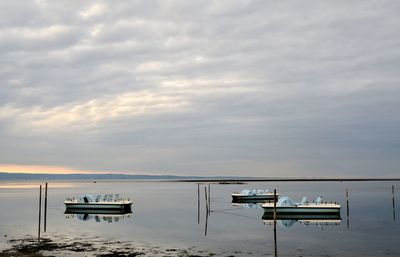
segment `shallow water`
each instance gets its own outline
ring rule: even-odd
[[[124,181],[99,181],[95,183],[86,181],[50,182],[48,196],[47,232],[41,234],[50,238],[76,238],[127,241],[142,245],[157,246],[167,248],[193,249],[223,256],[272,256],[276,253],[280,256],[400,256],[399,232],[400,226],[399,182],[257,182],[245,184],[211,184],[211,214],[207,217],[205,209],[205,184],[200,185],[200,207],[198,211],[198,197],[197,184],[184,182]],[[290,196],[299,202],[304,195],[312,200],[321,195],[327,200],[339,201],[342,205],[341,220],[316,223],[302,220],[288,220],[278,221],[275,234],[273,221],[263,219],[263,209],[253,205],[236,206],[231,203],[231,192],[253,188],[276,188],[280,195]],[[37,236],[39,182],[0,182],[0,249],[9,248],[8,239],[29,236]],[[133,213],[121,216],[64,214],[65,209],[63,203],[66,197],[77,197],[87,193],[95,194],[118,193],[122,196],[134,198]],[[345,190],[349,189],[349,213],[347,217]],[[391,185],[395,186],[394,209]]]

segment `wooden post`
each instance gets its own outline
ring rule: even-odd
[[[209,217],[208,211],[204,214],[206,214],[205,219],[205,226],[204,235],[207,236],[208,222],[208,215]]]
[[[208,208],[209,212],[208,212],[210,216],[211,208],[211,197],[210,188],[210,184],[208,184]]]
[[[47,194],[48,188],[48,184],[46,181],[45,186],[45,196],[44,211],[44,232],[46,232],[47,224]]]
[[[198,225],[200,222],[200,190],[199,185],[201,184],[197,183],[197,198],[198,202],[197,207],[197,213]]]
[[[277,203],[276,194],[276,189],[274,189],[274,215],[273,213],[274,219],[274,257],[277,257],[277,245],[276,228],[276,201]]]
[[[279,256],[277,254],[277,242],[276,227],[276,222],[274,222],[274,257],[275,257]]]
[[[274,200],[275,198],[274,203],[274,223],[276,223],[276,189],[274,189]]]
[[[349,196],[348,189],[346,189],[346,205],[347,209],[346,207],[347,218],[346,220],[347,224],[347,228],[349,228]]]
[[[42,192],[42,185],[40,185],[39,201],[39,217],[38,232],[38,242],[40,242],[40,238],[41,222],[41,208]]]
[[[392,200],[393,214],[393,219],[394,221],[396,217],[395,216],[395,194],[394,185],[392,185]]]
[[[205,186],[204,190],[205,188],[205,196],[206,210],[207,216],[208,214],[209,208],[208,204],[207,189]]]

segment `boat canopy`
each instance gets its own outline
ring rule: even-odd
[[[244,195],[250,195],[251,191],[252,190],[245,189],[240,192],[240,193]]]
[[[119,194],[114,194],[96,195],[94,196],[90,194],[87,194],[80,197],[78,202],[83,203],[103,202],[113,202],[122,200],[123,199],[119,197]]]
[[[282,197],[278,200],[277,205],[279,207],[293,207],[299,205],[305,205],[308,203],[308,199],[305,197],[303,197],[301,203],[295,202],[289,197],[283,196],[285,197]],[[316,198],[315,203],[318,204],[322,204],[322,196],[320,196]]]
[[[87,194],[83,196],[82,196],[79,201],[79,202],[86,203],[94,202],[95,200],[95,199],[92,195],[88,194]]]
[[[255,195],[266,194],[270,191],[267,189],[256,189],[248,190],[250,189],[245,189],[241,191],[240,194],[245,195]]]
[[[280,207],[291,207],[296,206],[296,203],[289,197],[283,196],[285,197],[281,197],[277,203],[277,206]]]

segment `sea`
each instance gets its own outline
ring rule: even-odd
[[[39,231],[39,185],[45,186],[43,181],[0,181],[0,252],[12,247],[12,243],[22,238],[35,238],[39,236],[56,240],[65,240],[85,242],[118,242],[122,244],[130,243],[141,246],[141,249],[156,249],[171,256],[180,249],[197,253],[188,256],[400,256],[400,181],[368,182],[362,181],[342,182],[338,181],[320,182],[252,182],[241,184],[198,183],[194,182],[118,180],[100,181],[48,181],[46,223],[44,219],[44,190],[42,189],[41,219]],[[231,193],[240,191],[246,189],[263,189],[276,190],[279,196],[289,196],[296,202],[306,197],[311,201],[322,195],[324,201],[338,202],[342,205],[340,216],[333,219],[325,219],[309,217],[291,217],[276,221],[264,215],[263,208],[256,204],[244,204],[232,203]],[[85,194],[115,194],[133,200],[132,213],[118,214],[87,214],[65,213],[64,199],[72,197],[78,198]],[[97,256],[82,250],[78,256]]]

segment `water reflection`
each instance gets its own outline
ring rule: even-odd
[[[394,185],[392,185],[392,202],[393,214],[393,218],[394,222],[396,220],[395,205],[395,194]]]
[[[349,196],[348,189],[346,189],[346,219],[347,229],[349,229],[350,225],[350,221],[349,206]]]
[[[341,220],[340,215],[318,215],[296,214],[297,215],[289,214],[277,214],[276,219],[277,223],[280,227],[287,228],[291,227],[297,223],[307,226],[314,225],[322,228],[325,226],[335,225],[336,226],[341,224]],[[274,218],[272,213],[263,213],[262,220],[264,224],[270,225],[274,225]]]
[[[253,203],[242,203],[232,202],[232,206],[236,207],[240,207],[246,209],[262,209],[262,208],[261,204]]]
[[[67,209],[64,214],[66,219],[78,219],[84,221],[94,220],[95,222],[99,222],[116,223],[123,219],[130,218],[133,212],[129,211],[117,210],[69,210]]]
[[[298,213],[278,213],[264,212],[262,219],[263,223],[268,225],[273,226],[274,242],[274,257],[278,257],[277,230],[277,224],[283,228],[289,228],[293,226],[298,223],[306,227],[311,226],[311,225],[316,226],[322,230],[327,226],[339,226],[341,223],[340,213],[309,214],[305,213],[304,214]]]
[[[236,256],[243,256],[252,250],[252,256],[274,256],[274,233],[273,226],[264,225],[262,219],[264,212],[254,204],[232,204],[231,192],[241,189],[241,185],[211,185],[211,193],[207,192],[211,215],[207,217],[204,184],[161,182],[102,182],[98,183],[88,182],[75,182],[76,188],[49,190],[48,217],[48,237],[56,232],[72,238],[81,233],[88,233],[105,238],[115,238],[122,240],[142,241],[146,243],[170,245],[183,244],[205,250],[218,248],[222,251],[240,251],[244,254],[232,254]],[[280,226],[290,220],[284,220],[276,225],[279,256],[399,256],[400,246],[397,242],[400,224],[398,216],[400,203],[398,195],[399,191],[399,184],[394,184],[394,207],[391,184],[378,182],[370,183],[359,182],[355,183],[290,183],[274,183],[280,192],[297,197],[320,194],[325,194],[342,202],[341,223],[337,226],[307,219],[297,220],[289,229]],[[132,214],[130,219],[120,218],[118,223],[114,223],[114,215],[111,224],[100,215],[96,221],[95,214],[88,215],[85,222],[85,215],[75,216],[66,219],[64,215],[65,207],[63,202],[65,197],[80,192],[114,192],[117,188],[120,193],[134,195],[140,216]],[[0,210],[0,236],[4,243],[12,236],[21,238],[27,233],[36,234],[37,225],[38,185],[32,189],[0,189],[0,198],[2,206]],[[349,191],[349,206],[351,210],[351,228],[346,230],[346,187]],[[272,187],[271,183],[253,183],[248,187]],[[319,224],[323,227],[323,231],[315,224]],[[113,229],[100,229],[106,226]],[[394,222],[394,211],[397,216]]]

